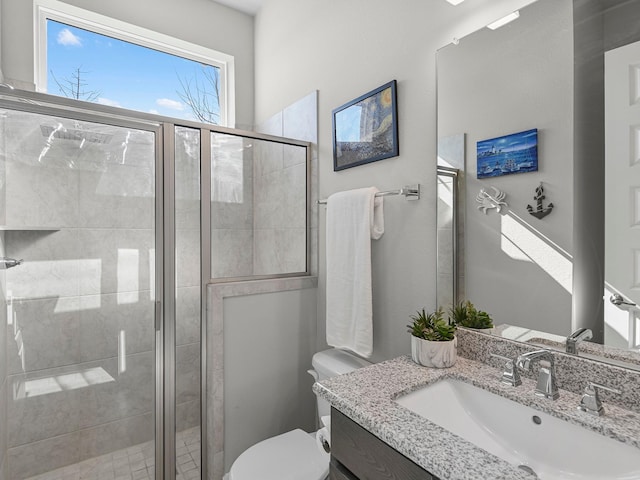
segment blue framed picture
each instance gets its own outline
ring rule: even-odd
[[[486,178],[518,173],[538,171],[538,129],[529,130],[477,142],[477,178]]]
[[[334,171],[337,171],[399,155],[396,94],[396,81],[394,80],[333,110],[333,145]]]

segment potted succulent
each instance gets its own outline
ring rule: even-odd
[[[409,317],[413,322],[407,326],[411,335],[411,343],[412,359],[418,364],[429,367],[444,368],[453,366],[457,360],[456,340],[455,336],[456,330],[456,325],[444,320],[441,307],[432,313],[427,314],[424,309]]]
[[[449,311],[449,322],[455,325],[475,329],[481,329],[483,330],[492,329],[494,326],[492,319],[488,313],[477,309],[469,300],[467,300],[451,307]]]

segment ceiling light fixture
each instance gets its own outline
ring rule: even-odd
[[[520,17],[519,11],[516,11],[512,13],[501,18],[494,22],[487,25],[487,29],[488,28],[492,30],[495,30],[507,24],[516,19]]]
[[[449,3],[455,6],[463,2],[465,0],[445,0]]]

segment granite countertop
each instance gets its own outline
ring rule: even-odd
[[[560,398],[554,401],[534,396],[535,382],[524,377],[522,386],[513,387],[500,383],[500,371],[489,365],[459,357],[453,367],[445,369],[426,368],[416,364],[406,355],[346,374],[319,382],[314,385],[314,392],[327,400],[336,408],[395,449],[442,480],[505,480],[532,479],[536,477],[470,443],[394,402],[398,397],[444,378],[455,378],[500,395],[575,424],[579,425],[640,449],[640,414],[607,404],[605,417],[596,417],[576,410],[581,396],[561,389]]]

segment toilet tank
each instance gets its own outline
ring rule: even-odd
[[[348,373],[357,369],[371,365],[370,362],[345,351],[337,349],[330,349],[316,353],[312,359],[312,365],[317,375],[317,380],[321,381],[328,378]],[[324,399],[317,397],[318,413],[318,418],[330,414],[330,404]]]

